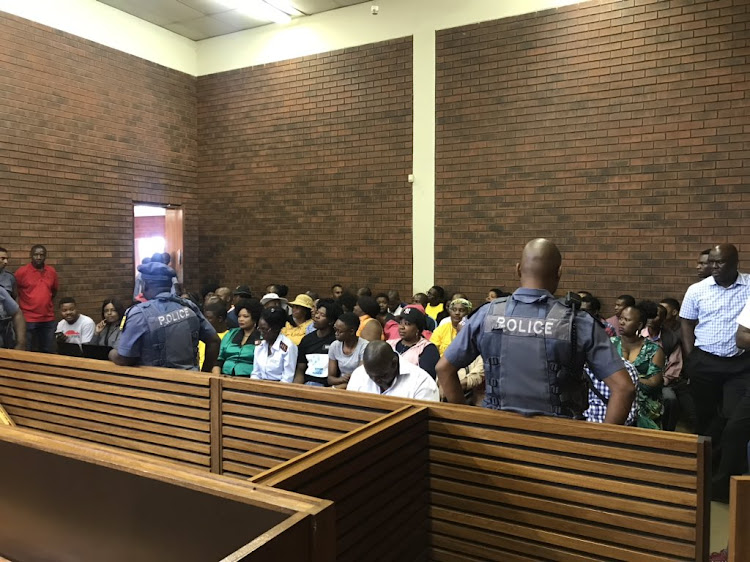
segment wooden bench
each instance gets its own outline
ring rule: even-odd
[[[510,413],[323,389],[156,369],[116,367],[107,363],[0,350],[0,400],[19,425],[84,439],[185,464],[335,501],[337,512],[336,547],[341,560],[422,559],[463,562],[486,560],[570,560],[704,561],[708,554],[709,516],[707,486],[709,443],[696,436],[547,418],[527,418]],[[390,532],[365,532],[375,519]],[[388,485],[372,478],[380,470]],[[418,498],[427,490],[427,510]],[[403,543],[390,541],[391,534],[403,538]],[[427,476],[420,482],[426,456]],[[393,495],[390,485],[402,493]]]
[[[221,400],[213,404],[213,415],[222,422],[215,432],[221,444],[221,465],[215,468],[215,472],[244,476],[254,476],[361,427],[389,413],[401,405],[389,401],[364,404],[350,392],[293,385],[220,377],[214,384],[219,385]]]
[[[513,562],[524,560],[564,560],[579,561],[630,560],[642,562],[688,561],[706,562],[710,512],[705,478],[710,460],[710,443],[698,436],[547,418],[528,418],[510,413],[443,405],[429,409],[431,560],[468,562],[489,559]]]
[[[728,552],[729,550],[729,562],[744,562],[750,559],[750,476],[736,476],[731,478],[730,485],[730,530]]]
[[[181,372],[169,369],[119,367],[106,361],[4,350],[0,350],[0,401],[18,426],[38,429],[172,460],[209,470],[211,458],[209,378],[199,373]]]
[[[428,411],[425,407],[407,406],[355,430],[316,449],[256,476],[251,481],[334,501],[336,510],[336,559],[340,562],[359,562],[389,560],[427,560],[428,449],[426,430]]]
[[[49,560],[106,560],[110,562],[179,560],[183,562],[237,561],[274,562],[289,560],[316,562],[333,562],[333,509],[330,502],[255,485],[98,445],[27,429],[1,427],[0,435],[0,556],[30,562]]]

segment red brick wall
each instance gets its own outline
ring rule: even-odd
[[[98,318],[102,299],[109,296],[127,297],[132,294],[133,273],[133,201],[184,205],[188,272],[197,265],[197,209],[194,195],[196,172],[196,78],[38,24],[0,12],[0,197],[3,201],[3,229],[0,244],[11,251],[10,271],[27,262],[30,245],[43,242],[48,248],[48,263],[58,270],[61,285],[60,296],[76,296],[82,312]]]
[[[693,263],[702,249],[725,240],[750,253],[750,245],[741,243],[750,235],[750,184],[746,171],[750,162],[750,65],[750,2],[736,0],[686,1],[596,1],[437,33],[437,108],[436,281],[478,297],[492,286],[515,287],[514,266],[526,241],[543,235],[557,242],[565,257],[561,291],[587,289],[602,297],[608,313],[616,295],[627,292],[641,298],[681,297],[689,283],[695,282]]]
[[[408,296],[411,289],[411,185],[406,181],[412,167],[412,40],[407,38],[206,76],[198,78],[199,183],[202,211],[200,233],[203,263],[202,276],[231,286],[247,282],[256,293],[273,281],[289,285],[291,295],[313,289],[327,295],[332,282],[370,286],[374,291],[395,287]]]

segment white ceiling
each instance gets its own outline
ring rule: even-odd
[[[102,3],[196,41],[269,24],[271,21],[254,19],[234,9],[229,8],[219,0],[97,0]],[[369,3],[373,0],[289,0],[289,4],[305,15],[309,15],[357,4]]]

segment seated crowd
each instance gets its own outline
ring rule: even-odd
[[[214,329],[219,339],[198,345],[194,364],[215,374],[430,400],[443,400],[439,374],[447,351],[469,319],[487,303],[501,302],[512,294],[492,287],[479,307],[460,292],[448,292],[436,285],[404,302],[396,289],[374,294],[368,287],[346,289],[337,282],[324,298],[310,290],[288,301],[289,288],[282,284],[268,285],[260,299],[254,297],[249,286],[206,286],[200,294],[184,290],[172,276],[168,255],[155,254],[136,280],[133,304],[141,303],[156,270],[169,272],[158,298],[185,303],[200,316],[202,333]],[[600,300],[586,290],[572,297],[572,306],[588,313],[607,337],[624,364],[636,391],[626,424],[644,428],[674,431],[679,422],[683,430],[711,434],[705,422],[721,407],[722,399],[714,381],[691,380],[693,385],[705,384],[705,396],[689,386],[687,363],[694,369],[699,342],[707,337],[699,329],[712,321],[703,302],[724,311],[721,299],[702,295],[716,287],[744,286],[749,277],[737,272],[737,250],[727,243],[702,252],[698,265],[699,281],[687,290],[682,317],[680,301],[673,297],[639,301],[627,293],[617,297],[612,315],[603,319]],[[18,269],[16,278],[3,270],[8,254],[0,247],[0,313],[3,317],[0,345],[49,352],[49,329],[53,329],[58,344],[123,348],[120,336],[128,314],[116,298],[105,299],[97,321],[79,312],[74,298],[65,297],[58,300],[60,319],[54,326],[48,311],[58,287],[54,269],[44,265],[47,250],[37,245],[32,250],[30,264]],[[466,404],[485,405],[485,363],[480,355],[456,373]],[[588,388],[588,408],[582,416],[590,422],[604,422],[612,388],[585,366],[584,379]],[[49,303],[22,302],[28,295],[29,278],[49,288]],[[737,359],[741,354],[718,350],[705,352],[704,368],[712,368],[712,357]],[[21,329],[17,299],[26,316],[26,329]],[[735,323],[726,322],[733,350]],[[732,301],[733,318],[745,304]],[[445,391],[455,403],[455,391],[446,386]],[[139,364],[135,360],[120,364]]]

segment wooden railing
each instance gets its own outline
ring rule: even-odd
[[[708,554],[709,515],[706,477],[711,445],[697,436],[546,418],[527,418],[510,413],[340,391],[149,368],[116,367],[105,362],[0,350],[0,401],[19,426],[98,443],[208,471],[333,501],[336,511],[335,555],[341,560],[434,560],[464,562],[487,560],[570,560],[705,561]]]

